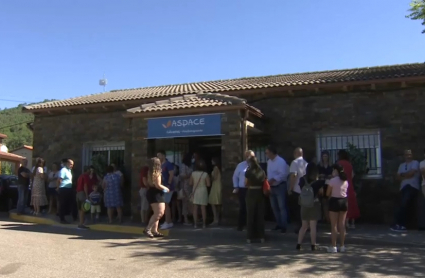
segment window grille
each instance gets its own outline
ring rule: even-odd
[[[87,166],[92,164],[92,158],[96,156],[101,156],[105,164],[107,164],[103,166],[109,165],[114,162],[119,169],[124,163],[125,147],[125,142],[119,142],[117,143],[104,143],[106,144],[98,143],[88,143],[84,145],[83,150],[83,163],[82,167]]]
[[[381,177],[381,148],[380,135],[379,131],[371,131],[367,132],[359,132],[335,134],[336,133],[329,134],[323,133],[316,136],[317,161],[320,162],[321,156],[321,151],[329,151],[331,164],[337,160],[337,152],[342,149],[347,149],[347,144],[350,143],[360,149],[364,154],[366,158],[368,171],[366,177]]]

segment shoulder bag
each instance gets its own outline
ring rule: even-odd
[[[194,198],[194,194],[199,184],[201,179],[203,176],[204,172],[203,172],[198,180],[198,181],[195,187],[194,187],[192,192],[189,198],[190,202],[192,202],[193,204]]]

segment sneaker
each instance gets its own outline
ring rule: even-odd
[[[318,245],[311,245],[311,251],[318,251],[319,250],[317,246]]]
[[[390,228],[390,229],[395,232],[403,232],[407,231],[406,227],[397,225],[394,226]]]
[[[327,252],[330,253],[337,253],[337,247],[332,247],[332,246],[328,248]]]
[[[296,250],[301,251],[302,250],[301,245],[302,244],[297,244],[296,246]]]
[[[346,247],[344,246],[342,246],[339,248],[339,252],[344,253],[346,252]]]
[[[159,229],[165,230],[169,229],[173,227],[173,223],[165,223],[159,227],[161,228]]]
[[[65,225],[70,224],[69,222],[65,220],[61,220],[60,223],[63,224],[67,224]]]
[[[90,228],[84,225],[78,225],[78,229],[88,230]]]

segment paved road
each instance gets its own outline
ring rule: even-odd
[[[158,240],[149,240],[143,237],[92,231],[86,231],[5,221],[0,221],[0,277],[64,277],[85,277],[89,278],[104,277],[161,277],[171,278],[176,277],[263,277],[419,277],[423,277],[425,272],[425,260],[422,258],[425,248],[400,246],[352,245],[348,253],[331,255],[324,252],[312,253],[307,251],[299,253],[294,250],[293,237],[279,240],[270,239],[269,243],[248,245],[233,232],[227,236],[223,233],[215,233],[199,231],[175,232],[168,239]]]

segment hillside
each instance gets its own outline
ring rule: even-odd
[[[33,142],[33,133],[27,128],[27,123],[33,122],[34,118],[33,114],[27,113],[22,113],[22,107],[29,104],[21,104],[14,108],[0,109],[0,133],[6,134],[8,137],[5,143],[9,150],[12,150],[19,147],[23,145],[28,145],[32,146]],[[42,102],[50,101],[51,100],[46,100]]]
[[[22,106],[24,105],[19,105],[18,107],[0,110],[0,133],[6,134],[8,137],[6,141],[6,146],[11,150],[12,150],[23,145],[31,145],[32,147],[33,136],[32,132],[27,127],[26,123],[32,122],[34,118],[32,114],[22,113]]]

